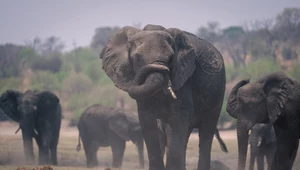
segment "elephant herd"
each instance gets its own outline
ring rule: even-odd
[[[225,91],[226,80],[224,62],[222,55],[212,44],[192,34],[176,28],[167,29],[161,26],[148,24],[142,30],[129,26],[123,27],[108,41],[100,54],[103,69],[107,75],[114,83],[116,87],[128,93],[131,98],[135,99],[137,106],[138,117],[119,109],[103,106],[99,104],[91,105],[83,112],[78,123],[79,136],[77,150],[80,151],[82,141],[88,167],[97,166],[97,148],[111,146],[113,157],[113,167],[121,167],[123,158],[126,141],[132,141],[138,148],[140,167],[144,168],[143,143],[145,141],[149,163],[149,170],[185,170],[187,145],[189,137],[194,128],[198,129],[199,141],[199,153],[197,170],[209,170],[211,166],[211,150],[214,134],[220,142],[223,151],[227,152],[226,146],[220,137],[216,127],[222,107]],[[238,170],[245,170],[248,143],[250,143],[251,153],[250,163],[257,159],[258,168],[262,168],[263,157],[266,156],[270,170],[291,170],[296,156],[300,134],[300,83],[290,78],[281,71],[262,76],[257,81],[242,80],[233,87],[229,95],[226,110],[233,118],[237,119],[238,161]],[[35,139],[39,149],[39,164],[47,163],[58,164],[56,155],[62,114],[59,99],[54,93],[47,91],[39,91],[29,90],[24,93],[12,90],[8,90],[0,96],[0,109],[12,119],[19,122],[22,132],[24,151],[27,162],[34,160],[32,139]],[[166,163],[164,164],[164,155],[166,153]],[[249,129],[251,131],[249,140]]]

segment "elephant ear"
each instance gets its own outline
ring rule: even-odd
[[[113,36],[112,36],[103,49],[100,54],[100,59],[102,59],[102,68],[110,78],[115,84],[115,86],[125,91],[128,91],[128,89],[132,83],[132,81],[135,75],[129,55],[130,51],[130,46],[129,42],[129,38],[141,30],[139,30],[133,27],[127,26],[122,28]]]
[[[130,140],[129,133],[130,126],[126,117],[124,114],[116,114],[112,116],[111,116],[108,121],[108,125],[111,130],[115,132],[118,136],[127,141]]]
[[[237,119],[237,108],[238,104],[237,99],[237,94],[239,89],[244,86],[250,82],[250,79],[245,79],[240,81],[232,88],[232,89],[228,97],[228,100],[226,106],[226,110],[229,114],[230,115],[234,118]]]
[[[10,90],[8,90],[2,94],[0,98],[0,109],[9,117],[13,120],[17,122],[20,122],[21,118],[21,114],[19,110],[18,111],[19,99],[22,95],[22,93],[18,91]]]
[[[262,81],[263,89],[266,95],[267,101],[267,107],[269,118],[269,119],[272,124],[275,123],[279,116],[281,116],[285,106],[288,101],[290,95],[294,86],[293,81],[286,75],[282,72],[277,72],[272,74],[271,74],[262,79]]]
[[[38,101],[38,108],[42,108],[48,110],[48,109],[52,109],[57,108],[58,105],[60,100],[59,99],[55,94],[49,91],[41,91],[43,92],[38,92],[37,95],[39,96]]]
[[[196,67],[195,58],[196,57],[194,49],[192,43],[191,43],[186,35],[186,33],[176,28],[170,28],[166,30],[173,38],[175,42],[174,48],[175,54],[173,59],[172,60],[171,77],[173,89],[175,91],[181,88],[193,73]]]

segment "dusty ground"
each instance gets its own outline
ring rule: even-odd
[[[0,124],[0,169],[8,170],[9,169],[15,170],[19,167],[29,167],[24,164],[24,160],[21,133],[15,134],[18,124],[5,122]],[[83,149],[79,152],[75,150],[77,143],[78,133],[77,129],[68,127],[65,120],[62,125],[60,140],[58,147],[58,159],[59,167],[51,166],[52,169],[67,170],[87,170],[85,167],[85,157]],[[220,148],[216,140],[214,140],[211,155],[213,160],[219,160],[233,170],[236,169],[237,161],[237,152],[236,131],[220,131],[220,135],[224,140],[230,153],[223,153]],[[197,134],[192,134],[190,138],[187,150],[187,169],[192,170],[196,169],[198,158],[198,138]],[[138,156],[134,145],[129,141],[126,146],[122,170],[138,170]],[[110,148],[99,148],[98,153],[99,167],[93,169],[104,170],[111,165],[112,156]],[[300,156],[298,156],[294,165],[294,170],[300,169]],[[145,165],[147,170],[148,164],[147,155],[145,150]],[[35,154],[37,157],[37,149],[35,146]],[[30,165],[31,170],[37,166],[31,166]],[[38,166],[41,170],[44,166]]]

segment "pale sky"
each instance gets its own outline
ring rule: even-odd
[[[53,35],[60,37],[67,45],[70,49],[74,40],[78,46],[86,46],[90,44],[95,28],[102,26],[121,26],[130,25],[140,22],[143,26],[149,23],[162,25],[167,28],[171,27],[175,27],[195,33],[200,26],[206,25],[207,21],[218,21],[222,27],[233,25],[241,25],[246,21],[251,21],[263,19],[273,18],[286,7],[300,7],[300,0],[211,0],[207,1],[201,0],[114,0],[18,0],[0,0],[0,44],[7,43],[13,43],[24,44],[25,41],[30,40],[37,36],[44,38]]]

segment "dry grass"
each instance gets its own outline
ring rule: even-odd
[[[15,170],[19,167],[29,167],[33,169],[43,168],[43,166],[28,166],[24,165],[24,161],[22,141],[21,134],[14,135],[14,133],[8,135],[1,126],[0,129],[0,169],[7,170]],[[65,132],[62,133],[58,147],[58,160],[59,166],[50,166],[55,170],[88,170],[85,166],[85,157],[83,149],[79,152],[76,152],[77,138],[76,128],[71,131]],[[233,170],[236,169],[237,163],[237,143],[233,133],[230,134],[231,136],[226,135],[226,132],[220,132],[228,148],[229,153],[223,153],[215,139],[213,143],[211,155],[213,160],[219,160],[231,169]],[[135,146],[130,142],[128,142],[126,147],[123,164],[122,170],[138,170],[138,155]],[[192,135],[189,142],[187,150],[187,170],[193,170],[197,167],[198,155],[198,142],[197,135]],[[112,158],[112,154],[110,148],[99,148],[98,153],[99,167],[92,169],[99,170],[105,170],[106,168],[111,166]],[[299,153],[294,166],[293,170],[300,169],[300,155]],[[145,162],[146,170],[148,166],[147,153],[145,150]],[[35,146],[35,154],[37,158],[37,149]],[[16,129],[13,126],[11,130],[12,132]]]

